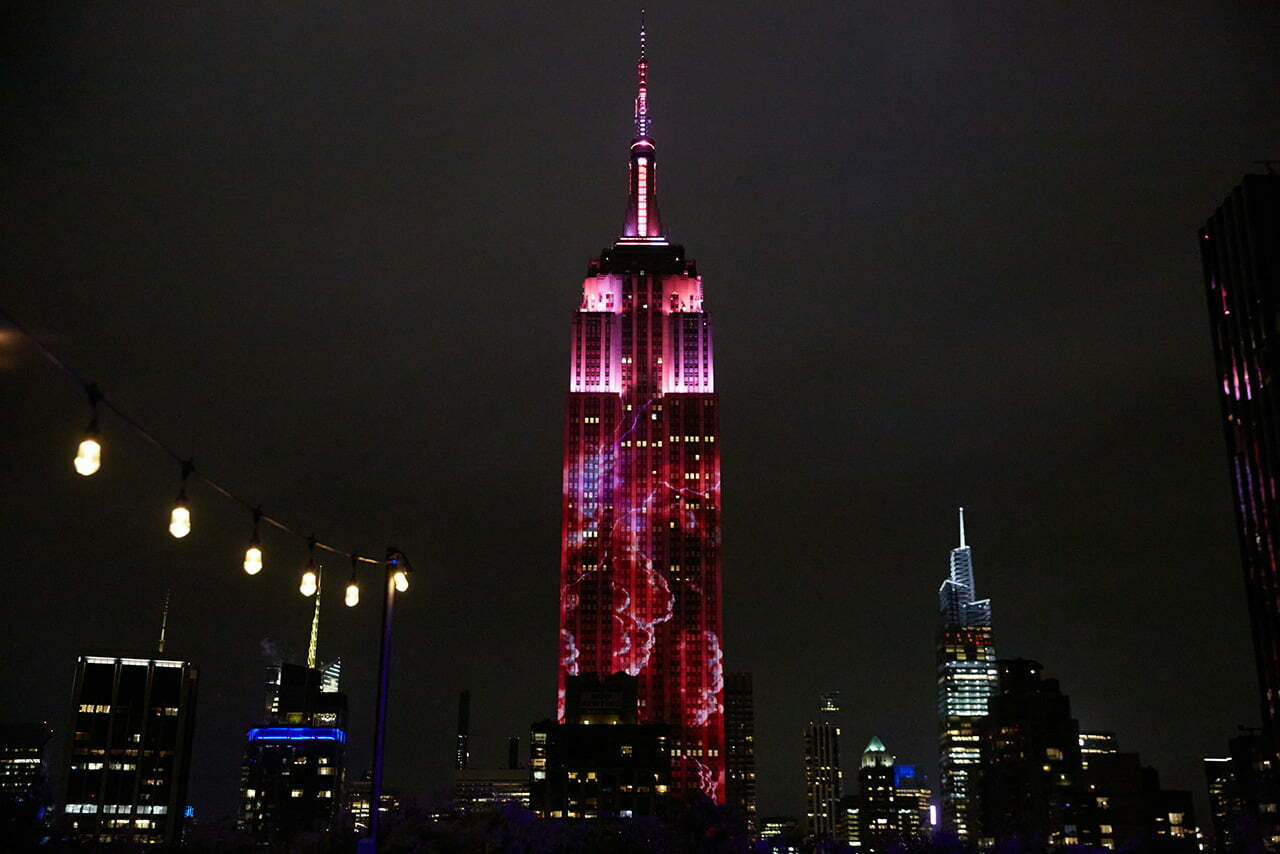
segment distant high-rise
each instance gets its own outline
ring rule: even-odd
[[[838,696],[835,692],[822,695],[818,709],[818,715],[809,723],[804,736],[804,768],[806,807],[806,838],[812,841],[835,840],[844,824],[841,803],[843,792],[843,777],[839,747],[840,729],[836,720],[839,712]]]
[[[335,671],[282,663],[269,669],[266,694],[267,713],[262,726],[247,731],[241,770],[241,802],[237,825],[261,844],[286,845],[302,832],[329,833],[339,824],[344,782],[347,700],[339,690]]]
[[[644,31],[642,26],[632,141],[629,145],[629,195],[622,234],[587,269],[573,321],[564,429],[558,677],[558,717],[562,722],[568,680],[578,675],[602,679],[621,672],[637,679],[639,723],[670,726],[672,788],[680,792],[700,791],[719,804],[725,797],[721,591],[720,442],[710,320],[704,308],[703,279],[683,249],[667,239],[656,199],[656,145],[651,135]]]
[[[931,828],[930,819],[932,793],[923,774],[918,772],[915,766],[898,764],[878,737],[872,737],[862,754],[858,772],[858,792],[856,797],[847,797],[845,838],[853,846],[863,851],[879,852],[897,850],[927,836]]]
[[[7,798],[27,797],[39,783],[44,767],[46,748],[53,732],[46,722],[37,723],[0,725],[0,797]]]
[[[1264,727],[1272,741],[1273,755],[1280,740],[1280,495],[1276,494],[1280,471],[1280,317],[1280,174],[1247,175],[1205,224],[1200,233],[1201,254],[1216,367],[1215,385],[1219,394],[1252,632]]]
[[[988,700],[994,692],[998,677],[992,635],[992,607],[989,599],[977,599],[971,551],[965,539],[964,509],[960,507],[960,544],[950,552],[949,574],[939,589],[939,628],[937,638],[937,711],[939,723],[940,781],[943,826],[962,839],[970,839],[970,822],[968,818],[968,790],[971,773],[980,760],[977,724],[987,713]]]
[[[46,722],[0,725],[0,837],[15,850],[35,850],[40,838],[48,834],[43,822],[47,808],[52,804],[52,788],[45,766],[52,731]]]
[[[858,841],[864,850],[881,851],[897,840],[896,801],[894,786],[894,769],[895,759],[878,737],[873,736],[861,755],[858,773],[859,790],[856,828]]]
[[[164,658],[82,656],[78,659],[73,686],[72,724],[66,749],[61,816],[65,833],[76,842],[96,845],[177,844],[186,804],[199,672],[191,662]]]
[[[756,774],[755,763],[753,682],[751,673],[728,673],[725,683],[726,803],[736,808],[745,819],[749,832],[755,832],[757,823]]]
[[[465,770],[469,765],[470,690],[460,691],[458,706],[456,740],[454,763],[456,770]]]

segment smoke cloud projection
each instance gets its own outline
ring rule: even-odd
[[[674,728],[673,783],[723,801],[723,654],[721,649],[718,400],[713,388],[709,321],[702,309],[701,280],[689,264],[665,249],[654,256],[628,259],[632,265],[677,266],[678,272],[655,276],[632,268],[615,272],[602,258],[598,274],[587,278],[573,333],[573,358],[565,430],[558,714],[563,721],[565,677],[572,675],[626,673],[638,679],[640,721],[666,723]]]

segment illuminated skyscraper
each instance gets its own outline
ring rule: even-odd
[[[269,668],[263,725],[247,731],[241,770],[241,799],[237,825],[262,845],[287,845],[301,833],[329,833],[338,824],[344,784],[347,700],[339,689],[340,671],[280,663]]]
[[[1247,175],[1202,228],[1200,243],[1223,424],[1254,645],[1264,728],[1272,741],[1273,755],[1280,741],[1280,497],[1276,496],[1280,469],[1280,344],[1277,309],[1280,298],[1280,174]]]
[[[838,697],[834,692],[821,697],[818,716],[807,726],[804,737],[804,764],[806,807],[806,838],[811,841],[834,840],[843,828],[843,810],[841,803],[843,792],[843,776],[839,750],[840,731],[836,718],[839,712]]]
[[[960,545],[951,551],[949,574],[939,589],[940,621],[937,644],[937,710],[939,721],[940,758],[940,784],[943,812],[943,826],[963,839],[969,839],[968,792],[971,773],[980,760],[978,722],[987,714],[988,702],[996,688],[998,673],[992,641],[992,615],[990,599],[977,600],[971,552],[965,540],[964,511],[960,508]]]
[[[588,269],[573,326],[564,436],[558,719],[563,723],[566,681],[571,676],[605,677],[620,672],[637,678],[638,722],[670,726],[673,786],[678,790],[699,789],[719,803],[725,796],[720,547],[720,486],[718,399],[714,387],[711,326],[703,307],[702,280],[681,246],[669,242],[662,227],[656,197],[655,146],[649,131],[645,37],[642,25],[627,208],[622,235]]]

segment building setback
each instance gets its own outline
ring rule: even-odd
[[[1220,403],[1253,639],[1264,730],[1271,740],[1270,752],[1275,756],[1280,735],[1280,499],[1275,488],[1280,476],[1280,392],[1275,382],[1280,373],[1280,331],[1277,327],[1280,304],[1280,174],[1247,175],[1200,230],[1200,247],[1216,370],[1215,383]]]
[[[67,744],[62,786],[61,829],[72,841],[97,845],[110,843],[175,845],[179,839],[186,802],[196,704],[198,672],[194,665],[183,660],[85,655],[78,658],[73,685],[72,725]]]
[[[703,305],[703,283],[692,260],[665,236],[656,199],[656,149],[650,131],[644,30],[642,26],[633,137],[629,149],[629,197],[622,235],[588,267],[573,325],[564,436],[557,720],[564,722],[567,682],[574,677],[606,678],[619,672],[637,680],[638,724],[669,726],[672,785],[677,791],[699,791],[720,804],[725,799],[725,772],[721,617],[719,403],[714,377],[711,324]]]
[[[948,577],[939,588],[939,625],[937,639],[937,711],[939,726],[940,781],[943,827],[964,841],[971,837],[968,802],[971,777],[980,760],[978,724],[987,713],[987,703],[994,691],[998,677],[992,638],[992,610],[990,599],[977,600],[971,550],[965,539],[964,509],[959,508],[960,544],[950,552]]]

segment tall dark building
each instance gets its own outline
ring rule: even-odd
[[[1212,826],[1213,850],[1219,853],[1280,849],[1280,771],[1264,737],[1258,733],[1246,731],[1230,739],[1228,756],[1204,759]]]
[[[844,815],[842,804],[843,792],[843,775],[839,748],[840,730],[837,719],[840,710],[837,693],[828,693],[821,697],[817,715],[809,724],[804,733],[804,775],[806,806],[805,832],[807,840],[819,842],[838,838],[843,829]]]
[[[1162,789],[1156,769],[1141,764],[1140,757],[1133,753],[1116,752],[1093,756],[1081,777],[1084,784],[1083,808],[1079,812],[1081,841],[1087,844],[1120,850],[1149,850],[1155,847],[1162,851],[1191,854],[1199,849],[1199,833],[1190,792]]]
[[[642,26],[632,138],[628,149],[629,189],[624,228],[611,247],[588,265],[573,323],[564,428],[558,681],[560,720],[565,720],[564,700],[570,677],[606,678],[618,672],[636,678],[639,722],[671,727],[672,786],[681,791],[699,791],[720,804],[725,798],[721,585],[720,442],[710,320],[704,308],[703,280],[682,247],[667,240],[656,199],[656,146],[650,131],[644,30]]]
[[[189,661],[159,658],[82,656],[78,659],[73,686],[72,724],[66,749],[61,808],[62,830],[73,841],[92,844],[176,844],[180,834],[186,801],[196,704],[198,671]]]
[[[459,694],[455,755],[454,762],[456,770],[463,770],[467,768],[469,763],[470,707],[470,690],[464,690]]]
[[[247,732],[241,771],[241,798],[238,826],[261,844],[284,845],[303,832],[327,833],[338,826],[344,786],[347,702],[333,675],[326,679],[326,670],[282,663],[269,669],[263,725]]]
[[[661,724],[644,724],[637,721],[637,679],[622,672],[600,679],[589,676],[571,676],[566,683],[565,722],[543,721],[531,729],[531,809],[541,817],[573,819],[618,818],[666,814],[672,793],[671,727]]]
[[[1280,498],[1276,492],[1280,469],[1280,328],[1280,174],[1247,175],[1201,229],[1200,245],[1216,368],[1215,385],[1219,394],[1259,683],[1263,723],[1274,755],[1280,735]]]
[[[1082,845],[1120,850],[1195,851],[1199,837],[1189,792],[1162,789],[1155,769],[1141,765],[1138,754],[1120,753],[1113,733],[1086,732],[1083,739],[1068,700],[1055,679],[1046,679],[1038,662],[1019,659],[999,662],[999,691],[990,699],[989,714],[980,726],[982,758],[971,792],[978,839],[983,846],[998,845],[1017,838],[1029,845],[1060,847]],[[1083,761],[1081,744],[1089,744],[1088,763]]]
[[[992,632],[992,611],[990,599],[977,599],[972,553],[965,536],[964,508],[959,509],[959,546],[950,552],[949,571],[938,592],[939,620],[936,648],[937,674],[937,709],[939,733],[940,781],[943,826],[964,841],[971,837],[968,802],[971,778],[979,763],[978,724],[987,713],[988,701],[995,689],[997,678]]]
[[[1057,680],[1043,678],[1039,662],[1017,659],[998,662],[999,690],[988,703],[988,716],[980,723],[981,770],[973,789],[979,838],[986,845],[1016,836],[1046,844],[1060,845],[1079,844],[1080,806],[1083,802],[1078,723],[1072,718],[1069,698],[1061,692]]]
[[[754,833],[757,828],[756,770],[755,762],[753,682],[751,673],[728,673],[725,682],[726,803],[736,808],[745,819],[749,833]]]

